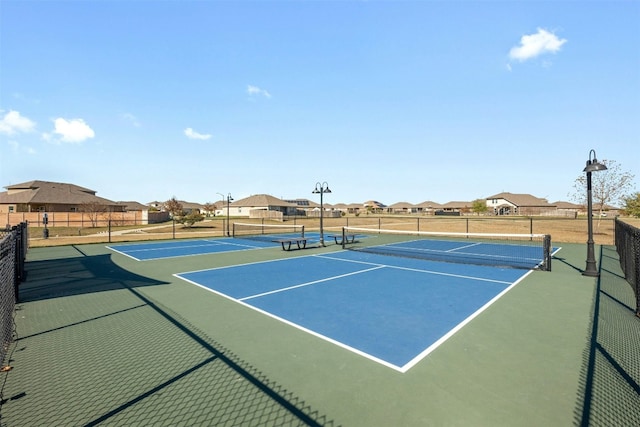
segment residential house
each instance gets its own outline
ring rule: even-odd
[[[298,209],[298,204],[288,202],[267,194],[258,194],[231,203],[228,207],[230,216],[240,217],[261,218],[266,218],[270,219],[283,220],[285,215],[295,215]],[[223,215],[227,214],[227,207],[216,211],[216,215]]]
[[[443,205],[439,203],[431,201],[425,201],[415,206],[417,209],[418,214],[419,213],[420,213],[428,215],[434,215],[436,211],[440,211],[443,209]]]
[[[99,206],[106,211],[115,212],[124,212],[124,207],[116,202],[96,196],[96,191],[72,184],[35,180],[28,182],[6,186],[7,192],[0,192],[0,212],[6,213],[33,212],[79,212],[86,211],[88,206]]]
[[[398,202],[388,206],[386,210],[388,213],[397,214],[410,214],[418,212],[418,207],[410,203],[406,202]]]
[[[448,215],[457,216],[462,215],[471,211],[472,207],[472,202],[464,201],[450,201],[440,206],[440,209],[438,209],[433,213],[436,215]]]
[[[298,207],[294,215],[307,215],[311,212],[319,211],[320,207],[320,204],[307,199],[290,199],[285,200],[285,202],[289,203],[294,204]],[[328,209],[328,204],[324,203],[325,210]]]
[[[545,199],[540,198],[527,194],[515,194],[507,192],[503,192],[486,198],[487,207],[496,215],[554,215],[557,210],[556,205],[550,203]]]
[[[577,217],[579,213],[583,213],[586,212],[586,207],[580,204],[576,204],[564,201],[558,201],[551,204],[556,206],[557,211],[557,215],[561,216],[565,216],[575,218]]]
[[[365,210],[366,211],[372,213],[382,213],[385,209],[387,206],[384,204],[380,202],[373,200],[371,200],[364,203],[363,206]]]
[[[149,210],[149,206],[140,203],[135,201],[118,201],[117,204],[122,207],[122,210],[126,212],[137,211],[147,211]]]

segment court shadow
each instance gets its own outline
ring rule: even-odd
[[[163,285],[168,283],[144,277],[123,269],[113,262],[110,254],[86,256],[78,249],[78,257],[38,261],[28,261],[27,266],[28,277],[18,288],[18,302],[28,302],[61,297],[121,289],[125,286],[137,287]]]
[[[584,272],[582,271],[584,270],[579,267],[568,262],[566,258],[555,256],[553,256],[552,259],[553,261],[560,262],[581,273]]]
[[[171,402],[181,401],[190,402],[187,407],[198,406],[193,403],[200,399],[206,402],[207,409],[201,412],[210,412],[207,423],[213,425],[220,419],[238,419],[229,425],[287,425],[324,426],[331,427],[335,425],[334,421],[314,410],[295,394],[280,386],[226,348],[203,333],[175,312],[146,296],[137,289],[127,287],[146,306],[151,308],[155,314],[154,324],[161,318],[172,326],[173,331],[181,336],[180,353],[204,353],[205,360],[153,388],[144,392],[86,424],[92,426],[115,420],[130,410],[140,410],[137,405],[146,400],[156,403],[160,398],[169,392]],[[205,383],[206,390],[200,389],[199,383]],[[174,387],[178,383],[183,383],[181,387]],[[157,408],[150,411],[155,412],[162,410]],[[198,416],[202,419],[203,413]]]
[[[593,314],[588,345],[584,352],[581,385],[575,416],[576,424],[581,426],[602,425],[640,425],[640,353],[636,344],[640,341],[640,319],[635,316],[635,296],[631,287],[622,276],[618,256],[614,247],[601,247],[600,260],[600,273],[593,301]]]

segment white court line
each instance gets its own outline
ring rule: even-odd
[[[184,245],[170,246],[162,246],[155,248],[137,249],[133,249],[128,252],[143,252],[164,251],[168,251],[173,249],[177,249],[194,248],[199,247],[220,246],[217,244],[192,244],[188,245]]]
[[[386,267],[381,265],[372,268],[330,277],[317,280],[300,284],[287,287],[266,292],[246,297],[241,298],[238,300],[242,301],[282,292],[294,289],[328,281],[359,274],[383,268]]]
[[[508,255],[490,254],[470,252],[456,252],[467,248],[481,245],[485,245],[488,243],[476,243],[460,247],[444,250],[425,248],[418,248],[410,246],[404,246],[397,243],[389,243],[391,244],[380,245],[375,247],[383,247],[387,246],[414,252],[428,254],[426,253],[443,254],[452,254],[459,255],[462,257],[466,256],[483,258],[484,259],[501,260],[505,259],[511,261],[514,257]],[[535,257],[521,256],[520,259],[523,260],[540,262],[540,257]],[[517,247],[531,248],[535,246],[523,246],[522,245],[514,247]],[[487,266],[492,266],[491,264],[487,264]]]
[[[437,340],[426,349],[400,368],[401,372],[405,373],[437,348],[457,332],[488,308],[505,294],[519,283],[533,271],[529,270],[528,272],[501,292],[469,316],[459,323],[448,332]]]
[[[302,331],[351,352],[359,355],[382,365],[395,370],[404,374],[403,368],[353,347],[322,334],[281,317],[252,305],[241,300],[232,297],[224,293],[214,290],[177,274],[172,275],[187,282],[227,299],[235,302],[243,306]]]
[[[476,246],[482,244],[482,243],[477,242],[479,243],[474,243],[451,249],[443,252],[454,252],[463,249]]]
[[[127,253],[123,252],[120,251],[109,246],[106,246],[106,248],[120,254],[128,257],[136,261],[141,261],[141,259],[135,257]]]
[[[318,257],[353,263],[358,263],[372,265],[376,265],[390,268],[424,273],[429,274],[437,275],[460,278],[469,280],[490,282],[494,283],[509,284],[512,282],[499,280],[489,279],[473,276],[464,275],[428,270],[405,267],[375,263],[363,261],[350,260],[339,258],[332,257],[327,255],[314,255]]]
[[[248,245],[229,242],[210,240],[204,240],[204,242],[210,242],[210,244],[206,244],[171,246],[167,246],[155,248],[140,249],[136,249],[126,252],[121,251],[111,246],[104,246],[108,249],[138,261],[151,261],[170,258],[177,258],[189,256],[206,255],[218,253],[235,252],[235,251],[246,250],[263,249],[268,247]],[[129,253],[146,253],[156,251],[169,251],[172,249],[180,249],[202,247],[209,247],[226,246],[224,245],[240,248],[219,252],[203,252],[191,254],[177,255],[171,255],[153,258],[148,258],[143,260],[132,255]],[[129,247],[136,245],[125,245]],[[140,245],[147,244],[145,243],[140,243]],[[161,245],[161,242],[156,244]]]
[[[471,276],[459,275],[434,271],[395,266],[376,263],[338,258],[326,255],[315,254],[292,258],[288,258],[247,263],[241,265],[250,265],[271,262],[288,261],[293,259],[309,257],[316,257],[351,263],[369,265],[374,267],[368,269],[302,284],[239,299],[230,296],[224,293],[207,287],[184,277],[180,275],[196,272],[174,274],[172,275],[183,280],[229,300],[234,301],[248,308],[326,341],[337,346],[401,373],[405,373],[418,363],[500,298],[534,271],[530,270],[514,282],[486,279]],[[384,268],[392,268],[430,274],[454,277],[478,281],[485,281],[510,285],[469,316],[456,325],[445,334],[404,365],[399,366],[312,330],[245,302],[245,300],[300,287],[375,270]],[[204,271],[231,268],[239,265],[199,270]]]

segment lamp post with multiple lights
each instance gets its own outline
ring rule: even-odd
[[[599,273],[596,266],[593,235],[593,219],[592,196],[592,180],[591,173],[608,169],[604,164],[597,161],[595,150],[591,149],[589,153],[589,158],[583,171],[586,172],[587,184],[587,201],[588,231],[586,267],[582,274],[585,276],[598,277]]]
[[[226,233],[227,237],[230,237],[230,229],[229,225],[230,217],[230,202],[234,200],[229,192],[226,197],[227,210],[226,229]],[[223,200],[225,200],[225,196],[221,193],[216,193],[222,196]]]
[[[315,188],[312,192],[312,194],[320,194],[320,245],[324,247],[325,245],[324,241],[323,226],[323,215],[324,211],[323,200],[323,194],[328,193],[332,193],[328,186],[328,182],[322,182],[324,183],[316,182]]]

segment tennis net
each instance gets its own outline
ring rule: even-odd
[[[299,225],[293,224],[289,225],[273,224],[251,223],[233,223],[232,232],[232,236],[235,238],[269,241],[280,238],[297,237],[304,237],[304,225]]]
[[[552,255],[551,236],[543,234],[512,234],[424,232],[400,230],[371,229],[355,227],[343,227],[342,246],[346,249],[379,254],[448,262],[528,269],[551,270],[551,259]]]

